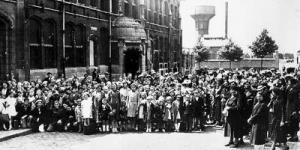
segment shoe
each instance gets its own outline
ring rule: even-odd
[[[240,145],[238,144],[234,144],[229,147],[231,148],[236,148]]]
[[[240,145],[244,145],[245,144],[243,140],[240,140],[239,143]]]
[[[288,141],[293,142],[297,142],[298,141],[298,137],[292,137],[288,139]]]
[[[233,142],[229,142],[229,143],[224,146],[229,146],[235,144]]]

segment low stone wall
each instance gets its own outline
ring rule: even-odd
[[[231,62],[231,68],[233,69],[238,68],[242,68],[246,69],[251,68],[260,68],[261,66],[261,60],[259,59],[246,59],[239,61],[235,62]],[[201,62],[200,65],[201,68],[206,67],[209,69],[216,69],[220,68],[229,69],[230,67],[230,62],[227,60],[208,60],[210,61]],[[263,59],[263,68],[279,68],[279,60],[277,59]],[[195,64],[198,65],[200,64]]]
[[[82,77],[87,73],[92,73],[92,71],[96,68],[100,69],[100,72],[103,73],[108,72],[108,66],[104,65],[99,65],[101,66],[83,67],[78,67],[66,68],[66,76],[67,78],[72,77],[75,73],[78,77]],[[45,78],[47,73],[49,72],[53,74],[55,76],[57,76],[57,72],[58,72],[56,68],[52,68],[54,69],[34,69],[30,70],[30,80],[43,79]],[[112,68],[113,74],[117,74],[118,66],[113,65]]]

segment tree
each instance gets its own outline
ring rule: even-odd
[[[209,59],[210,54],[207,48],[205,47],[201,44],[200,44],[194,48],[194,50],[197,54],[195,58],[195,59],[198,63],[199,67],[200,70],[200,63]]]
[[[239,46],[235,44],[231,41],[229,41],[229,43],[221,50],[220,55],[221,58],[226,59],[230,61],[230,70],[231,68],[231,62],[234,61],[238,61],[242,60],[243,52],[243,51]]]
[[[278,47],[274,40],[268,35],[268,32],[265,28],[262,32],[256,39],[257,40],[252,43],[252,46],[249,47],[252,51],[256,57],[261,58],[261,70],[263,66],[263,58],[267,55],[273,54],[278,48]]]

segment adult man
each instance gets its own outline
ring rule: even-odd
[[[229,143],[224,146],[230,146],[233,148],[235,148],[239,146],[239,142],[238,140],[242,137],[241,130],[241,119],[240,110],[239,112],[241,105],[241,98],[238,92],[238,87],[234,86],[232,86],[230,90],[231,95],[229,99],[227,101],[225,105],[225,111],[229,112],[228,113],[227,117],[227,121],[231,128],[230,131],[230,139]]]

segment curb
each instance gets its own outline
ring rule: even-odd
[[[30,131],[32,130],[28,130],[18,133],[14,134],[4,137],[0,138],[0,142],[6,141],[11,139],[14,138],[28,135],[34,132]]]

